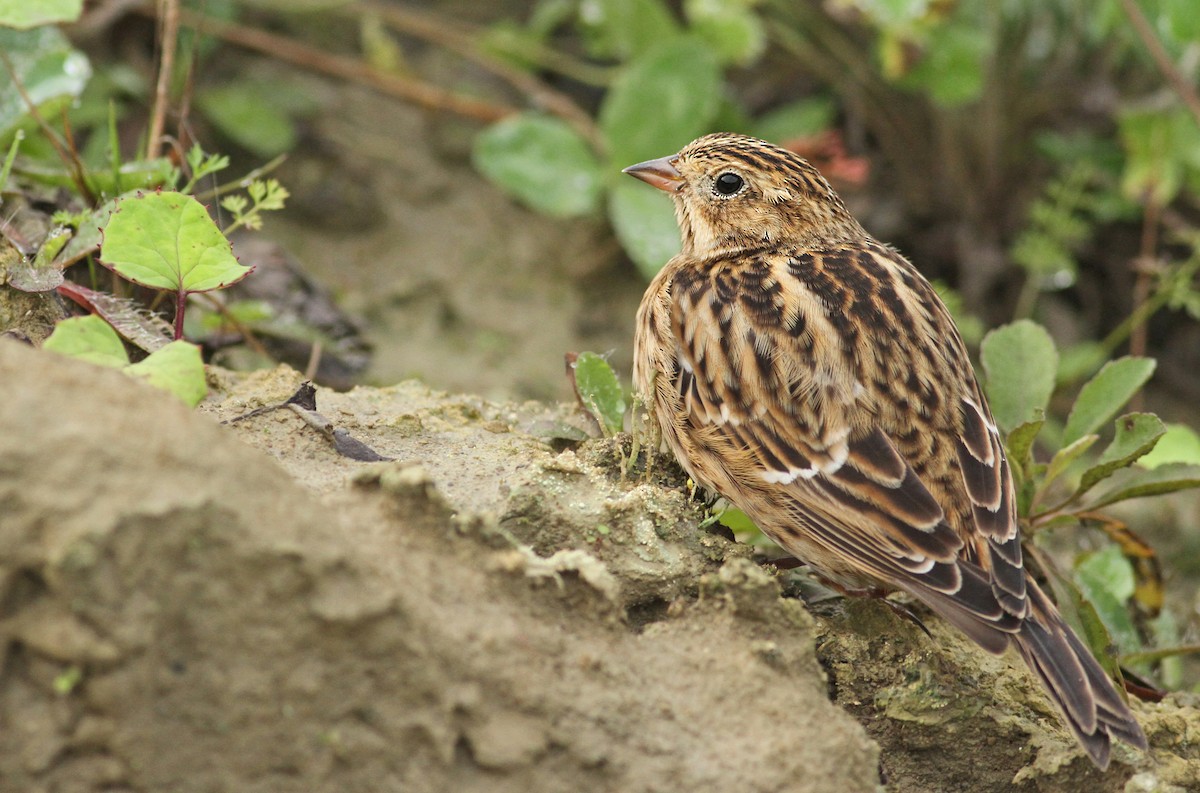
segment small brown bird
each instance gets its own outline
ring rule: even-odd
[[[1107,768],[1113,737],[1146,750],[1145,734],[1107,676],[1023,567],[1012,480],[1003,445],[952,318],[930,284],[901,254],[869,236],[818,171],[794,153],[749,136],[721,133],[701,137],[674,155],[634,165],[624,171],[671,195],[681,231],[682,249],[651,282],[638,310],[633,376],[671,449],[692,479],[737,505],[771,538],[826,579],[846,587],[900,589],[914,596],[990,652],[1000,654],[1013,644],[1065,715],[1065,721],[1097,767]]]

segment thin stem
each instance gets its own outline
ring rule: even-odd
[[[244,189],[253,181],[262,177],[273,171],[286,161],[288,155],[284,153],[277,156],[268,162],[237,179],[222,184],[202,193],[197,193],[193,196],[199,201],[203,202],[207,200],[217,198],[224,194],[237,189]],[[195,184],[194,179],[182,192],[187,193]]]
[[[94,208],[98,202],[96,196],[87,184],[86,174],[78,155],[67,150],[58,135],[46,121],[38,109],[36,104],[28,94],[6,52],[0,51],[0,59],[18,92],[26,106],[26,110],[38,125],[66,167],[79,194]]]
[[[156,159],[161,154],[161,142],[169,100],[169,89],[174,70],[180,20],[180,9],[178,0],[158,0],[157,15],[161,24],[160,31],[161,53],[159,60],[159,71],[155,91],[155,98],[148,128],[146,157],[151,160]]]
[[[181,24],[225,41],[313,71],[364,84],[381,92],[432,110],[446,111],[484,122],[494,122],[518,112],[516,108],[467,97],[447,91],[423,81],[379,71],[357,59],[329,54],[287,37],[250,27],[228,23],[187,9],[179,9],[179,19]],[[153,14],[153,10],[141,9],[140,13]]]
[[[1154,30],[1135,0],[1120,0],[1123,10],[1160,71],[1172,88],[1195,118],[1200,124],[1200,94],[1176,67]]]
[[[601,147],[603,138],[591,116],[565,94],[550,87],[533,75],[481,49],[476,33],[457,25],[452,25],[429,14],[416,12],[403,7],[365,0],[346,7],[359,15],[365,13],[376,14],[385,23],[399,32],[427,40],[459,55],[490,71],[525,94],[537,105],[565,120],[596,147]]]

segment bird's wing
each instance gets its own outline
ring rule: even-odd
[[[904,457],[892,436],[905,411],[919,411],[900,386],[880,385],[921,361],[903,359],[909,351],[903,341],[883,345],[891,360],[881,360],[867,335],[891,334],[878,297],[880,283],[890,284],[885,299],[905,301],[903,320],[930,326],[923,343],[960,343],[936,295],[929,304],[909,294],[926,282],[903,283],[898,271],[876,257],[866,280],[831,270],[858,264],[846,258],[779,261],[768,256],[677,282],[672,301],[672,324],[679,364],[672,382],[680,415],[701,454],[691,467],[718,489],[738,488],[742,507],[786,548],[817,549],[844,570],[861,571],[917,595],[987,648],[1001,652],[1027,609],[1012,499],[1012,485],[999,436],[973,383],[945,390],[952,394],[967,393],[958,406],[961,430],[939,447],[957,454],[962,480],[955,485],[969,499],[975,526],[957,532],[919,471],[937,467]],[[936,339],[939,321],[953,339]],[[863,371],[863,367],[887,367],[885,372]],[[849,257],[886,255],[859,251]]]

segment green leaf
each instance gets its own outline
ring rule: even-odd
[[[684,10],[692,32],[709,42],[721,63],[748,65],[760,56],[765,46],[766,38],[762,23],[746,0],[684,0]]]
[[[624,414],[627,407],[623,391],[615,374],[608,362],[602,356],[589,352],[584,352],[579,354],[574,363],[575,386],[580,398],[604,430],[607,436],[622,431],[624,424]]]
[[[1111,478],[1111,487],[1088,505],[1087,510],[1092,511],[1121,501],[1164,494],[1189,489],[1200,488],[1200,466],[1177,463],[1167,463],[1152,469],[1132,467],[1115,472]]]
[[[263,89],[253,82],[243,81],[205,90],[197,94],[196,101],[198,107],[223,133],[240,146],[260,157],[269,158],[290,151],[295,145],[297,137],[295,125],[288,113],[281,109]]]
[[[44,343],[44,349],[106,367],[119,368],[128,364],[128,357],[117,333],[102,319],[96,316],[91,315],[61,320]]]
[[[642,161],[672,154],[707,130],[719,107],[721,92],[721,73],[711,47],[704,41],[691,37],[677,37],[653,48],[630,63],[613,84],[600,109],[599,124],[609,146],[611,161],[621,168]]]
[[[1191,114],[1182,108],[1158,109],[1144,109],[1140,108],[1121,113],[1118,120],[1120,137],[1126,153],[1123,189],[1126,195],[1138,201],[1147,201],[1163,206],[1171,202],[1180,190],[1190,169],[1194,169],[1200,152],[1200,130]]]
[[[1008,434],[1006,444],[1009,459],[1016,468],[1022,471],[1026,469],[1032,461],[1032,447],[1045,422],[1044,416],[1039,414],[1035,419],[1021,424],[1016,427]]]
[[[480,172],[532,209],[556,217],[571,217],[589,214],[598,207],[603,182],[600,165],[587,143],[562,120],[528,112],[491,125],[475,138],[472,161]]]
[[[1168,463],[1187,463],[1200,465],[1200,435],[1189,426],[1182,424],[1167,424],[1165,433],[1154,448],[1140,460],[1140,465],[1149,468],[1155,468]]]
[[[1084,454],[1100,437],[1096,435],[1089,435],[1077,440],[1073,443],[1059,449],[1052,458],[1049,464],[1040,488],[1042,491],[1061,475],[1067,468]]]
[[[1153,449],[1166,430],[1160,419],[1153,414],[1135,413],[1120,417],[1115,423],[1116,431],[1115,437],[1096,464],[1084,472],[1077,494],[1086,492],[1121,468],[1126,468]]]
[[[600,58],[613,58],[626,61],[677,35],[679,30],[678,24],[662,0],[591,0],[581,4],[579,9],[580,25],[591,54]]]
[[[986,389],[990,406],[999,427],[1006,432],[1034,418],[1037,412],[1046,410],[1054,385],[1058,358],[1053,340],[1042,326],[1029,320],[1021,320],[988,332],[981,345],[981,359],[986,378]]]
[[[780,107],[764,115],[755,122],[752,132],[756,136],[765,140],[780,142],[814,136],[830,128],[835,118],[836,107],[832,100],[825,97],[810,97]]]
[[[156,351],[143,360],[125,368],[129,374],[144,379],[156,387],[173,393],[190,407],[194,407],[208,394],[204,369],[199,346],[177,339]]]
[[[0,29],[0,52],[4,53],[24,92],[24,97],[5,66],[0,68],[0,139],[6,142],[14,129],[26,119],[28,112],[26,97],[48,118],[57,117],[53,111],[60,105],[79,97],[92,73],[90,63],[84,54],[72,48],[64,35],[55,27],[48,26],[25,30]],[[23,8],[39,4],[26,0],[8,0]]]
[[[1074,569],[1074,580],[1083,595],[1091,604],[1116,642],[1121,652],[1135,652],[1141,649],[1141,640],[1125,605],[1135,590],[1134,571],[1128,559],[1123,556],[1118,546],[1111,544],[1101,550],[1083,557]]]
[[[946,107],[957,106],[978,98],[984,86],[984,66],[991,48],[991,41],[986,31],[973,24],[944,24],[933,28],[925,45],[921,59],[896,82],[905,88],[926,90],[935,102]]]
[[[74,22],[81,16],[83,0],[0,0],[0,27],[24,29],[64,22]]]
[[[680,237],[671,201],[663,193],[629,179],[628,183],[616,182],[609,194],[609,216],[615,232],[624,249],[648,281],[680,250]]]
[[[239,264],[232,254],[230,244],[209,216],[207,210],[195,198],[174,192],[138,194],[121,200],[104,229],[100,257],[104,264],[131,281],[155,289],[190,292],[201,292],[226,287],[244,278],[252,269]]]
[[[1153,373],[1156,363],[1153,359],[1127,356],[1109,362],[1082,388],[1069,415],[1064,432],[1063,443],[1068,444],[1085,435],[1094,432],[1114,416],[1145,383]]]

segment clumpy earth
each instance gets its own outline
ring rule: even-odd
[[[705,514],[668,460],[622,477],[628,439],[565,443],[566,425],[585,426],[571,407],[443,395],[416,383],[317,394],[320,413],[393,461],[363,464],[338,456],[326,439],[286,408],[227,425],[218,423],[290,396],[301,377],[285,368],[245,376],[213,371],[211,396],[196,412],[123,375],[0,340],[0,791],[104,791],[522,791],[1183,791],[1200,789],[1200,711],[1182,695],[1135,707],[1153,746],[1149,756],[1121,747],[1107,775],[1095,771],[1066,735],[1031,678],[1013,659],[985,656],[928,616],[933,640],[878,603],[834,600],[809,608],[788,593],[793,585],[751,560],[749,550],[699,526]]]

